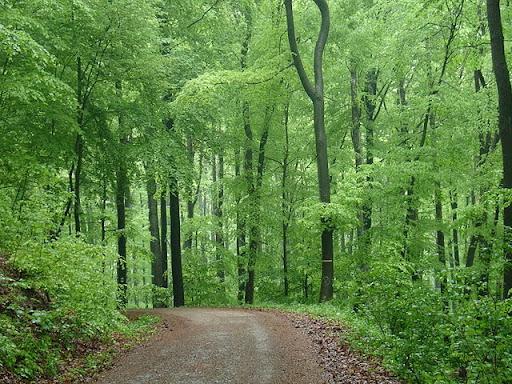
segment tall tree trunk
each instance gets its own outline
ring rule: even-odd
[[[119,113],[118,118],[118,128],[120,132],[118,162],[119,160],[118,168],[116,174],[116,203],[117,219],[118,241],[117,281],[119,289],[119,300],[120,306],[124,308],[128,304],[127,290],[128,286],[127,283],[127,247],[126,224],[126,210],[129,197],[128,184],[127,161],[125,157],[125,147],[128,142],[128,137],[124,130],[123,114]],[[115,87],[119,98],[122,99],[122,86],[120,82],[116,82]]]
[[[102,194],[101,215],[100,223],[101,225],[101,243],[104,247],[106,244],[106,218],[107,198],[108,200],[107,191],[107,178],[105,174],[103,179]]]
[[[321,23],[320,30],[314,53],[314,85],[309,79],[302,62],[297,43],[293,13],[292,0],[285,0],[288,37],[294,63],[303,87],[313,103],[314,115],[314,126],[316,147],[318,179],[320,202],[326,205],[330,203],[330,182],[327,143],[325,128],[324,86],[323,73],[323,53],[328,38],[330,26],[330,18],[327,0],[314,0],[321,14]],[[322,218],[322,224],[323,228],[321,236],[322,258],[322,271],[320,297],[320,302],[331,300],[333,296],[333,281],[334,277],[333,254],[333,231],[329,218]]]
[[[127,303],[127,239],[125,231],[126,229],[126,192],[128,183],[126,169],[123,163],[118,168],[116,175],[116,203],[117,219],[118,241],[117,279],[119,297],[118,301],[121,308],[126,307]]]
[[[224,259],[225,247],[223,235],[223,209],[224,189],[223,185],[224,171],[224,157],[221,152],[218,156],[218,175],[217,180],[218,184],[217,189],[216,206],[216,210],[214,213],[217,221],[215,237],[216,249],[217,256],[219,264],[218,276],[221,282],[224,282],[225,278],[225,272]]]
[[[182,270],[182,264],[180,224],[180,206],[178,184],[176,179],[172,177],[170,184],[170,234],[171,256],[172,278],[174,302],[174,307],[179,307],[185,305],[183,277]]]
[[[359,172],[363,163],[363,159],[361,135],[361,110],[358,86],[358,75],[356,66],[352,66],[350,70],[351,80],[351,103],[352,121],[351,136],[355,157],[355,168],[356,172]],[[364,233],[364,210],[359,211],[359,220],[360,224],[357,228],[357,233],[358,237],[362,237]]]
[[[245,302],[248,304],[254,304],[255,273],[256,259],[261,244],[260,215],[261,217],[260,196],[262,186],[265,163],[265,149],[268,139],[272,116],[273,112],[273,108],[268,108],[266,114],[264,125],[264,129],[260,141],[258,155],[258,160],[256,174],[256,180],[253,180],[250,186],[251,208],[251,219],[249,233],[250,237],[249,242],[249,248],[247,269],[248,275],[245,292]],[[251,160],[251,170],[252,168],[252,159]],[[252,131],[250,136],[252,140]],[[251,156],[252,157],[252,149]]]
[[[247,193],[250,197],[254,194],[253,147],[253,136],[250,118],[250,106],[248,101],[244,100],[242,103],[242,114],[243,126],[245,137],[244,149],[243,170]],[[238,212],[239,223],[238,228],[237,247],[239,254],[238,263],[239,285],[238,298],[241,303],[243,301],[248,302],[245,294],[247,289],[247,274],[246,267],[249,261],[249,256],[250,251],[247,246],[247,215],[242,215]],[[240,59],[240,67],[243,72],[247,67],[247,60],[250,42],[252,37],[252,12],[249,7],[244,14],[246,22],[246,30],[245,37],[242,44]]]
[[[167,220],[167,204],[166,193],[167,192],[163,191],[160,197],[160,226],[161,234],[160,243],[163,273],[163,283],[162,287],[168,288],[168,248],[167,243],[168,239]]]
[[[404,193],[406,205],[405,221],[403,233],[404,243],[402,253],[403,258],[410,261],[414,258],[412,254],[413,253],[410,244],[410,238],[411,228],[416,224],[418,217],[418,211],[416,207],[414,192],[414,188],[416,181],[415,177],[411,175],[407,188],[404,189]],[[398,102],[401,109],[405,109],[408,105],[404,80],[399,81],[398,98]],[[405,143],[408,138],[409,132],[406,124],[402,124],[400,130],[403,137],[401,141]]]
[[[195,186],[195,190],[192,184],[189,188],[187,203],[187,219],[191,222],[194,217],[195,209],[199,196],[200,189],[202,180],[203,166],[203,156],[202,151],[199,156],[199,173],[196,188]],[[187,139],[187,151],[190,167],[194,167],[195,155],[193,143],[192,138],[189,136]],[[186,238],[184,244],[184,249],[191,249],[193,241],[193,230],[191,230],[186,233]]]
[[[459,238],[459,233],[457,229],[455,224],[458,219],[458,197],[456,192],[452,192],[454,193],[450,193],[450,204],[452,212],[452,223],[453,227],[452,232],[452,238],[453,258],[453,262],[455,267],[460,267],[460,261]]]
[[[150,242],[150,249],[153,257],[151,265],[152,277],[152,283],[158,287],[163,287],[163,269],[162,256],[160,242],[160,235],[159,220],[157,200],[154,198],[157,191],[157,186],[154,178],[152,175],[148,177],[147,186],[147,193],[149,228],[151,237]]]
[[[443,211],[442,192],[440,183],[436,181],[435,186],[434,198],[435,202],[435,216],[438,227],[436,231],[436,246],[438,255],[438,259],[443,272],[446,267],[446,257],[445,238],[443,229],[441,227],[443,224]],[[440,284],[441,292],[445,291],[447,282],[445,278],[441,278]]]
[[[285,135],[284,150],[284,156],[282,166],[282,182],[281,186],[282,192],[282,251],[284,296],[287,297],[289,294],[288,260],[288,233],[290,217],[290,203],[288,198],[287,185],[289,162],[289,102],[285,105],[284,118],[284,131]]]
[[[217,266],[217,276],[222,283],[225,278],[225,273],[223,264],[224,242],[222,236],[222,205],[223,191],[221,175],[224,171],[223,157],[219,154],[219,162],[217,165],[217,159],[215,155],[213,155],[212,162],[212,181],[213,185],[212,190],[212,212],[215,219],[215,224],[212,236],[215,243],[215,259]]]
[[[239,207],[241,199],[240,193],[237,193],[236,200],[236,204],[237,208],[236,213],[236,236],[237,234],[236,243],[237,269],[238,277],[238,290],[237,299],[240,304],[244,303],[245,285],[245,265],[244,250],[246,245],[245,228],[245,222],[241,216]],[[237,180],[240,179],[241,174],[240,157],[240,150],[238,149],[235,154],[235,176]]]
[[[374,124],[378,114],[377,106],[376,102],[377,92],[378,70],[372,69],[368,71],[366,78],[365,93],[363,98],[366,114],[366,164],[371,166],[374,162]],[[370,246],[370,240],[368,232],[371,228],[372,224],[372,202],[370,198],[368,198],[363,207],[363,227],[366,238],[365,243]],[[372,177],[368,175],[367,180],[369,185],[368,188],[371,188]],[[366,251],[370,254],[369,250]]]
[[[359,171],[361,166],[363,163],[362,145],[361,138],[361,112],[359,96],[358,85],[358,77],[357,70],[354,66],[350,71],[351,79],[351,100],[352,122],[351,137],[355,155],[355,165],[356,171]]]
[[[487,12],[488,22],[491,39],[491,48],[493,68],[495,75],[498,92],[499,106],[499,129],[502,147],[503,169],[503,189],[507,190],[512,189],[512,89],[510,81],[510,75],[507,64],[504,46],[504,40],[501,16],[500,4],[500,0],[487,0]],[[503,210],[504,232],[505,245],[504,250],[504,262],[505,260],[503,279],[504,285],[503,298],[509,298],[512,285],[512,205],[507,204]]]
[[[81,222],[80,218],[81,212],[81,174],[82,170],[84,145],[81,133],[78,133],[76,139],[75,146],[76,162],[74,182],[74,210],[75,232],[78,236],[81,231]],[[83,128],[83,120],[84,116],[83,103],[83,75],[81,58],[79,55],[77,58],[77,124],[80,130]]]

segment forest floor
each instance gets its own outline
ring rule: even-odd
[[[400,382],[393,378],[375,362],[359,355],[341,342],[339,337],[343,330],[339,325],[301,315],[275,311],[263,311],[239,309],[202,309],[181,308],[177,309],[142,310],[130,311],[130,318],[148,314],[159,316],[163,323],[162,330],[148,342],[121,356],[110,369],[99,374],[96,379],[96,384],[179,384],[243,383],[248,384],[329,384],[333,383],[370,384],[395,384]]]

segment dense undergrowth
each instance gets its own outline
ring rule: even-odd
[[[101,265],[108,261],[108,257],[97,247],[72,240],[43,245],[26,245],[23,250],[8,257],[4,255],[0,256],[0,382],[41,382],[48,379],[78,375],[92,371],[107,361],[114,344],[124,343],[150,331],[153,320],[148,318],[131,324],[116,309],[115,286],[102,270]]]
[[[510,383],[512,379],[512,341],[510,337],[512,330],[512,320],[508,314],[511,309],[511,302],[495,300],[489,297],[463,304],[453,305],[447,310],[443,309],[443,296],[426,287],[419,286],[409,291],[402,290],[398,287],[394,290],[369,290],[367,304],[360,303],[354,306],[339,302],[328,304],[266,304],[262,306],[308,314],[341,323],[346,331],[339,335],[341,339],[365,354],[379,357],[385,367],[409,383],[451,383],[487,383],[491,384]],[[377,302],[385,295],[392,295],[395,300]]]

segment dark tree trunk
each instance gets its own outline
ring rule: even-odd
[[[118,301],[121,308],[126,307],[127,303],[127,239],[125,231],[126,229],[126,194],[128,181],[125,167],[123,163],[118,169],[116,176],[116,203],[117,219],[118,241],[117,281],[119,297]]]
[[[404,240],[404,244],[402,252],[402,257],[406,260],[411,261],[415,258],[410,245],[411,229],[415,226],[418,219],[418,213],[416,201],[414,193],[414,189],[416,182],[415,176],[411,176],[407,187],[404,192],[406,207],[405,220],[403,234]],[[403,79],[399,84],[398,97],[398,102],[401,109],[404,109],[408,104],[406,96],[406,91]],[[406,125],[402,124],[401,128],[402,142],[406,142],[409,135],[409,131]]]
[[[438,259],[441,266],[442,273],[446,267],[446,256],[445,239],[444,232],[441,227],[443,224],[443,211],[442,192],[440,183],[436,181],[434,197],[435,203],[435,216],[438,227],[436,231],[436,246],[438,255]],[[441,292],[445,292],[447,283],[447,279],[443,277],[440,281],[440,286]]]
[[[217,219],[216,234],[215,233],[216,250],[218,257],[220,265],[219,266],[219,278],[222,283],[225,279],[225,274],[224,257],[225,247],[223,233],[223,211],[224,189],[223,185],[224,171],[224,157],[222,153],[218,157],[218,177],[217,200],[216,211],[215,215]]]
[[[101,243],[104,247],[106,244],[106,219],[107,197],[108,199],[107,192],[107,180],[105,175],[104,177],[102,191],[101,217],[100,221],[101,225]]]
[[[236,204],[237,208],[236,213],[236,232],[237,236],[236,241],[237,270],[238,276],[238,290],[237,299],[240,304],[244,303],[245,285],[245,265],[246,261],[244,257],[244,249],[246,245],[245,228],[244,221],[241,216],[239,206],[241,197],[239,192],[236,197]],[[240,179],[241,174],[240,157],[240,150],[237,150],[235,154],[235,176],[237,180]]]
[[[455,267],[460,267],[460,261],[459,238],[459,234],[457,229],[455,225],[458,219],[458,210],[457,193],[453,192],[455,193],[450,193],[450,202],[452,213],[452,223],[453,225],[452,234],[453,262]]]
[[[363,159],[361,137],[361,112],[358,88],[358,78],[357,71],[354,67],[350,70],[351,78],[351,100],[352,122],[351,137],[355,155],[355,165],[356,171],[359,171],[361,166],[363,163]]]
[[[351,136],[355,157],[355,168],[356,172],[359,172],[363,163],[363,159],[361,135],[361,110],[358,86],[358,75],[357,70],[354,66],[350,71],[351,79],[351,103],[352,121]],[[357,233],[358,237],[362,237],[364,233],[364,210],[359,211],[359,220],[360,224],[357,228]]]
[[[325,205],[330,204],[330,182],[327,146],[327,140],[325,129],[324,88],[323,73],[323,52],[328,39],[330,24],[329,8],[326,0],[314,0],[321,14],[321,23],[320,30],[314,53],[314,85],[309,79],[302,62],[297,43],[293,13],[292,0],[285,0],[287,23],[287,30],[293,61],[302,84],[313,104],[314,112],[314,126],[316,147],[318,180],[320,200]],[[333,296],[333,281],[334,277],[333,256],[333,231],[329,218],[322,218],[322,224],[323,228],[321,236],[322,260],[322,271],[320,297],[320,302],[331,300]]]
[[[128,304],[127,289],[127,247],[126,224],[126,210],[129,198],[127,165],[127,161],[125,155],[125,147],[128,142],[128,135],[123,131],[124,127],[122,114],[118,114],[118,126],[120,131],[121,137],[119,141],[119,163],[116,175],[116,201],[117,219],[118,241],[117,281],[119,289],[119,300],[120,306],[124,308]],[[116,82],[115,85],[118,97],[122,99],[122,86],[120,82]]]
[[[281,186],[282,190],[282,213],[283,217],[282,222],[282,252],[283,272],[284,294],[286,298],[289,294],[288,260],[288,233],[290,217],[290,203],[288,198],[287,185],[289,162],[289,112],[289,103],[288,102],[285,107],[284,116],[285,143],[284,150],[284,156],[282,166],[282,182]]]
[[[160,224],[161,236],[160,243],[163,272],[163,283],[162,287],[168,288],[168,248],[167,243],[168,239],[167,220],[167,206],[166,193],[162,192],[160,199]]]
[[[224,283],[225,277],[224,262],[223,258],[224,252],[224,242],[222,232],[222,203],[224,191],[223,189],[222,182],[224,170],[224,160],[222,155],[218,155],[218,164],[215,154],[212,160],[212,180],[213,184],[212,195],[212,212],[215,219],[215,227],[213,235],[215,243],[215,255],[217,266],[217,275],[220,281]]]
[[[81,174],[82,170],[84,145],[82,135],[79,133],[76,138],[75,146],[76,160],[74,183],[74,210],[75,232],[78,236],[81,231],[81,222],[80,218],[81,212]],[[83,120],[84,116],[83,105],[83,76],[82,65],[80,55],[77,58],[77,123],[81,130],[83,127]]]
[[[363,98],[366,114],[366,164],[371,166],[374,162],[374,124],[378,114],[377,104],[377,91],[378,71],[375,69],[369,70],[366,77],[365,94]],[[368,198],[363,207],[363,229],[365,233],[367,245],[370,245],[370,240],[368,232],[371,228],[372,224],[372,202],[370,198]],[[368,188],[371,188],[372,176],[367,176]],[[370,254],[369,250],[366,251]]]
[[[263,132],[260,141],[258,155],[258,159],[256,175],[256,180],[252,182],[250,194],[251,198],[251,218],[248,260],[248,275],[245,292],[245,302],[248,304],[254,304],[255,268],[257,255],[261,245],[260,216],[260,196],[265,165],[265,149],[268,139],[272,116],[273,112],[273,108],[267,109]],[[250,136],[252,140],[252,131]]]
[[[499,106],[499,130],[502,147],[503,169],[503,188],[509,191],[512,187],[512,89],[510,81],[510,75],[507,64],[504,46],[504,40],[501,16],[500,4],[500,0],[487,0],[487,10],[488,22],[491,39],[491,48],[493,68],[495,75],[498,92]],[[505,246],[504,253],[504,261],[505,261],[503,278],[504,286],[503,296],[506,298],[510,297],[510,292],[512,286],[512,206],[507,204],[504,209],[503,213]]]
[[[238,298],[241,303],[243,301],[248,302],[246,295],[248,277],[247,276],[250,272],[245,270],[248,265],[250,257],[249,256],[250,250],[247,246],[247,216],[242,215],[238,212],[239,225],[238,225],[237,248],[239,253],[238,262],[239,285]],[[246,139],[244,153],[243,168],[245,181],[248,195],[253,197],[254,191],[253,148],[253,136],[250,118],[250,106],[247,101],[243,101],[242,106],[242,112],[243,126]],[[252,35],[252,14],[250,9],[244,13],[246,21],[246,35],[241,47],[240,66],[243,72],[247,67],[247,60],[250,42]]]
[[[195,197],[193,195],[192,186],[189,190],[189,193],[187,203],[187,217],[190,221],[193,219],[194,215],[195,204],[197,200],[197,192]],[[190,167],[194,167],[195,154],[194,149],[193,141],[191,136],[187,136],[187,153]],[[186,238],[184,242],[184,249],[191,249],[193,240],[193,231],[189,231],[186,235]]]
[[[184,289],[182,269],[181,241],[180,226],[180,208],[178,184],[176,179],[172,179],[170,185],[170,234],[171,256],[172,278],[174,302],[174,307],[179,307],[185,305],[184,293]]]
[[[153,257],[151,265],[152,279],[153,284],[158,287],[163,287],[163,269],[162,256],[160,242],[160,232],[157,200],[154,198],[157,191],[157,186],[154,177],[150,176],[147,182],[147,193],[149,221],[149,228],[151,237],[150,242],[150,249]],[[153,304],[158,307],[158,302]]]

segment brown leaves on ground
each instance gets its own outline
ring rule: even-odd
[[[376,360],[362,355],[351,349],[349,345],[343,341],[344,334],[346,334],[346,330],[338,324],[326,320],[314,318],[303,314],[287,313],[282,313],[296,328],[300,329],[311,338],[317,349],[318,361],[325,371],[328,384],[398,384],[401,382],[380,366]]]

